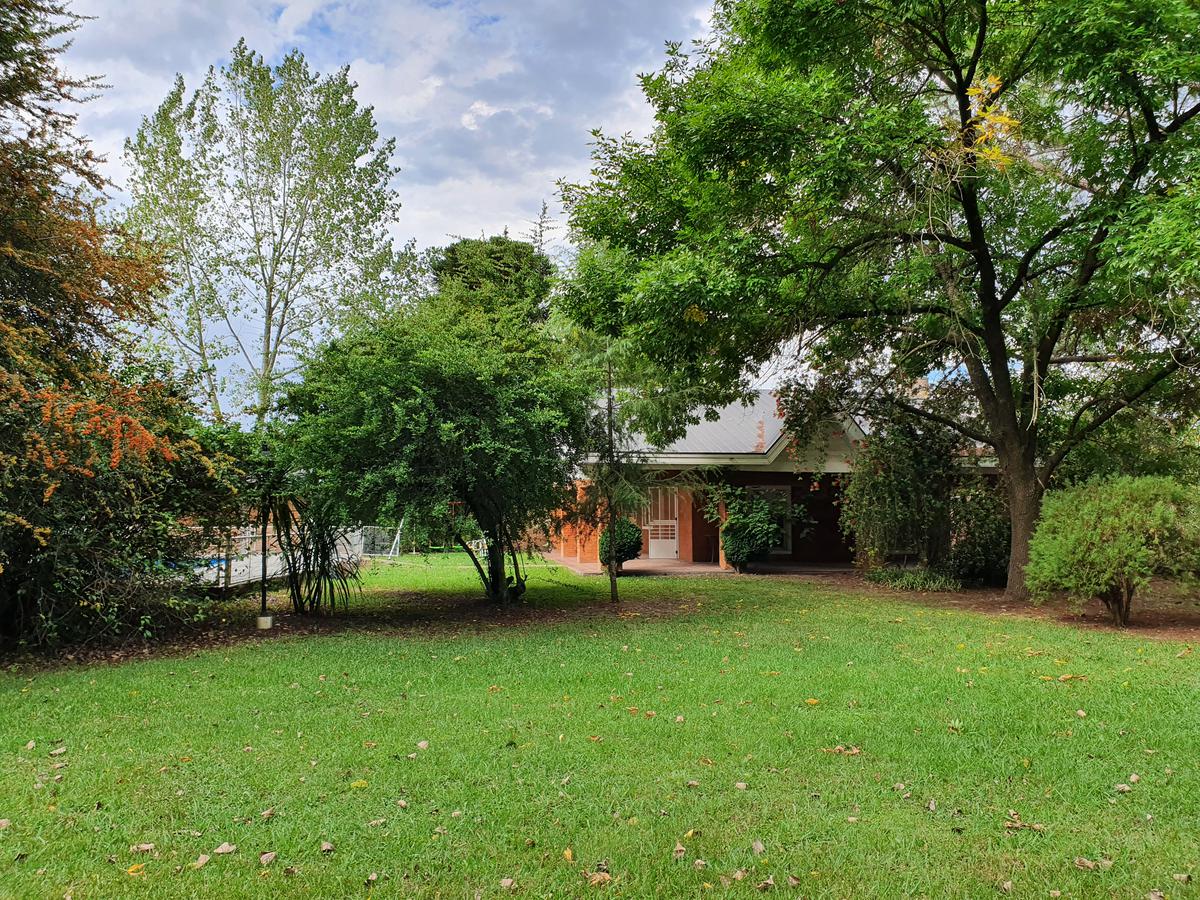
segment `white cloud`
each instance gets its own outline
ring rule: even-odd
[[[396,137],[398,163],[404,168],[395,183],[403,205],[397,234],[415,236],[421,245],[445,243],[451,236],[526,230],[544,198],[553,201],[557,178],[581,179],[587,172],[590,128],[645,133],[653,119],[633,76],[661,64],[665,40],[690,40],[707,32],[709,11],[703,0],[586,0],[221,0],[125,0],[76,0],[75,11],[96,18],[83,24],[66,59],[71,72],[103,75],[112,88],[82,111],[81,128],[108,159],[106,173],[122,184],[121,144],[165,96],[177,71],[194,87],[211,65],[219,65],[240,36],[271,61],[297,46],[320,72],[349,63],[360,101],[374,107],[382,137]]]

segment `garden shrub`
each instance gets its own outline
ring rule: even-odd
[[[869,581],[899,590],[916,591],[952,591],[961,589],[962,583],[949,574],[925,567],[907,568],[892,566],[884,566],[869,570],[864,577]]]
[[[783,528],[795,519],[796,512],[791,502],[773,495],[752,493],[744,488],[721,486],[711,490],[706,509],[708,517],[719,524],[723,551],[726,561],[739,573],[744,572],[749,562],[763,557],[780,542]],[[720,518],[723,504],[724,519]]]
[[[880,423],[875,433],[864,442],[842,500],[841,526],[844,533],[853,538],[860,560],[868,566],[880,565],[895,556],[913,557],[930,566],[943,562],[949,542],[947,523],[951,488],[958,471],[954,451],[961,440],[945,430],[903,416]]]
[[[966,476],[959,479],[952,489],[949,506],[950,546],[946,559],[939,569],[961,583],[1003,586],[1006,580],[1011,538],[1010,523],[1005,499],[1001,489],[994,479],[981,476]]]
[[[1096,597],[1106,605],[1116,625],[1128,625],[1133,595],[1155,575],[1194,575],[1200,572],[1200,490],[1167,477],[1147,476],[1096,481],[1047,493],[1038,525],[1031,542],[1025,581],[1037,603],[1054,591],[1063,591],[1078,605]]]
[[[617,574],[621,572],[623,563],[636,558],[640,555],[642,547],[642,528],[628,518],[617,518],[614,523],[613,532],[616,538],[615,548],[616,554],[615,560]],[[599,557],[602,564],[607,566],[611,558],[610,551],[612,537],[607,527],[600,535],[599,546]]]

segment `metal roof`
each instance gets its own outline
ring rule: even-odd
[[[658,450],[655,454],[765,454],[783,434],[784,421],[779,416],[774,392],[760,389],[748,405],[736,403],[720,408],[714,421],[704,419],[690,426],[682,438]]]

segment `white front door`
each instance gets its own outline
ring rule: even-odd
[[[666,488],[651,488],[646,516],[648,535],[648,555],[650,559],[678,559],[678,531],[677,498],[675,490]]]

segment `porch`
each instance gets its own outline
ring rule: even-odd
[[[643,556],[626,562],[622,568],[622,577],[633,576],[683,576],[706,575],[736,575],[732,569],[724,568],[717,563],[674,559],[656,559]],[[854,572],[854,567],[847,563],[816,563],[774,560],[750,563],[749,574],[778,575],[826,575]],[[595,561],[580,561],[577,557],[565,557],[557,549],[542,554],[546,560],[581,575],[601,575],[604,571],[600,563]]]

